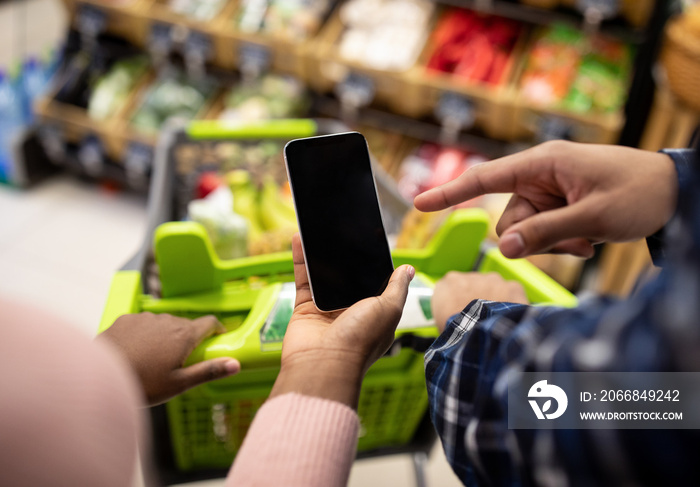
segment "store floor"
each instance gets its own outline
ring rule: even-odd
[[[90,335],[95,333],[108,292],[112,274],[136,251],[144,236],[146,221],[145,199],[134,195],[109,191],[92,184],[80,182],[70,176],[58,176],[26,192],[0,185],[0,295],[32,304],[49,312]],[[407,455],[357,461],[351,473],[350,485],[355,487],[390,486],[414,486],[412,462]],[[447,487],[461,485],[446,462],[440,446],[436,444],[427,467],[428,486]],[[222,485],[223,481],[212,481],[188,485],[212,487]]]

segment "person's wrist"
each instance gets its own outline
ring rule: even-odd
[[[676,211],[678,203],[678,198],[680,186],[680,182],[683,178],[683,169],[672,155],[665,152],[661,151],[654,154],[658,161],[658,166],[663,169],[663,177],[659,176],[657,180],[665,182],[662,187],[666,190],[663,194],[658,206],[661,211],[660,225],[652,233],[652,234],[662,230],[672,218]]]
[[[288,393],[296,393],[340,402],[352,408],[357,409],[360,389],[364,373],[364,365],[362,359],[355,354],[333,351],[317,352],[299,353],[282,360],[281,368],[270,395],[272,397]]]

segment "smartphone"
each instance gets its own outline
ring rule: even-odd
[[[320,311],[329,311],[346,308],[365,298],[381,294],[386,287],[394,268],[382,218],[366,140],[360,133],[350,132],[293,140],[286,144],[284,152],[285,162],[296,211],[309,281],[314,303]]]

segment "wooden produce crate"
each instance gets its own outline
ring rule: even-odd
[[[596,111],[578,112],[553,105],[543,105],[526,98],[521,88],[522,78],[525,74],[527,61],[527,53],[522,58],[523,64],[517,74],[513,87],[516,93],[514,115],[509,129],[511,137],[521,139],[530,138],[534,135],[538,135],[543,139],[542,133],[548,131],[578,142],[606,144],[613,144],[617,142],[625,123],[624,106],[613,112]],[[545,29],[541,29],[530,37],[530,43],[524,51],[529,54]]]
[[[269,32],[246,32],[237,27],[236,21],[241,12],[241,5],[235,1],[224,15],[224,19],[217,27],[217,53],[217,59],[221,60],[220,66],[231,69],[241,69],[245,63],[257,63],[265,70],[269,69],[277,73],[289,74],[303,79],[305,72],[306,56],[322,26],[332,10],[332,4],[320,21],[318,27],[310,32],[308,38],[302,40],[289,38],[281,33]]]
[[[620,15],[630,24],[635,27],[643,27],[648,23],[654,8],[654,0],[621,0],[620,9]],[[554,9],[560,6],[572,8],[576,8],[576,0],[520,0],[520,3],[532,7],[550,9]]]
[[[520,3],[533,7],[549,9],[553,9],[559,6],[561,0],[520,0]]]
[[[581,114],[552,107],[539,106],[525,100],[521,96],[517,96],[514,123],[511,128],[513,138],[521,138],[530,137],[542,130],[542,125],[550,123],[561,124],[568,129],[568,138],[577,142],[607,144],[616,144],[625,122],[625,118],[622,110],[610,113],[589,113]]]
[[[510,141],[519,135],[512,124],[515,108],[515,82],[519,77],[522,67],[530,31],[523,25],[518,39],[511,53],[499,85],[494,86],[483,83],[468,83],[451,73],[443,73],[427,69],[427,65],[437,47],[432,37],[427,43],[421,55],[418,63],[407,75],[412,81],[412,85],[417,86],[419,93],[416,99],[420,106],[416,111],[419,116],[434,114],[444,95],[457,95],[471,105],[474,111],[474,126],[483,130],[489,137]]]
[[[119,135],[121,126],[133,103],[133,99],[142,86],[148,83],[150,75],[145,75],[136,82],[135,88],[125,101],[110,118],[103,120],[97,120],[90,117],[87,110],[81,107],[56,100],[56,95],[60,88],[59,86],[35,103],[34,110],[41,125],[47,125],[55,127],[59,130],[67,142],[75,144],[80,144],[89,137],[96,137],[103,147],[106,155],[117,162],[121,159],[123,152],[123,143]]]
[[[149,22],[146,14],[154,0],[136,0],[126,1],[122,3],[110,2],[102,0],[63,0],[68,10],[69,16],[74,27],[82,30],[79,25],[81,18],[80,12],[90,10],[102,13],[106,18],[105,31],[124,38],[136,45],[142,47],[147,45]]]
[[[211,97],[209,101],[196,117],[197,119],[212,120],[220,119],[219,118],[225,109],[225,102],[228,89],[222,88],[216,91],[215,95]]]
[[[220,11],[215,14],[212,19],[197,19],[190,16],[183,15],[173,10],[169,4],[170,0],[152,0],[150,6],[147,10],[147,16],[151,22],[158,22],[180,26],[206,33],[213,33],[217,26],[222,22],[225,15],[236,3],[231,0],[227,0],[223,5]]]
[[[225,66],[228,46],[220,36],[225,32],[225,20],[228,14],[236,5],[235,0],[228,0],[221,9],[212,19],[208,20],[193,18],[173,11],[168,4],[168,0],[153,0],[146,13],[148,20],[148,36],[152,37],[156,28],[161,27],[170,30],[170,37],[172,42],[181,44],[174,49],[186,49],[186,44],[196,35],[200,43],[206,43],[208,50],[203,61],[219,66]]]
[[[408,157],[425,142],[411,137],[403,137],[395,151],[395,154],[391,162],[391,166],[387,168],[387,171],[398,184],[401,176],[401,169],[403,164]]]
[[[66,142],[78,145],[90,137],[95,137],[104,148],[106,154],[111,157],[116,157],[118,150],[118,144],[114,136],[115,119],[97,121],[89,117],[85,109],[56,101],[50,95],[42,98],[35,103],[34,110],[39,122],[43,126],[52,127],[59,132]]]
[[[157,143],[159,133],[150,134],[141,132],[132,126],[132,118],[145,101],[157,79],[155,73],[150,73],[148,79],[143,83],[139,87],[133,94],[125,110],[125,116],[120,118],[119,122],[115,128],[115,137],[121,160],[127,157],[128,151],[135,146],[139,146],[152,152]],[[216,117],[220,111],[223,104],[223,94],[221,88],[215,88],[213,93],[204,104],[200,111],[196,114],[195,119],[208,119]]]
[[[660,63],[663,67],[664,81],[672,92],[688,106],[700,111],[700,97],[697,87],[697,82],[700,76],[700,35],[694,25],[694,19],[696,15],[693,10],[688,10],[688,12],[668,23],[665,30],[665,37],[660,55]]]
[[[689,107],[675,96],[670,90],[661,69],[658,72],[657,88],[653,104],[640,145],[640,149],[655,151],[665,148],[687,148],[694,133],[700,122],[700,112]]]
[[[607,294],[619,297],[626,297],[643,281],[656,275],[660,269],[654,268],[645,239],[636,242],[616,243],[606,243],[602,251],[598,267],[598,271],[594,285],[594,291],[600,294]]]
[[[340,17],[340,9],[336,8],[317,38],[307,49],[304,78],[308,86],[320,93],[332,92],[335,87],[352,76],[358,77],[365,82],[371,83],[374,93],[373,101],[385,106],[397,114],[413,117],[420,115],[425,105],[420,99],[421,89],[415,78],[409,75],[411,67],[404,71],[391,71],[375,69],[341,56],[338,45],[346,29]],[[435,10],[426,30],[426,39],[432,27],[435,16]]]
[[[540,254],[538,255],[527,256],[527,260],[544,272],[564,287],[570,290],[574,290],[579,282],[584,265],[585,260],[571,255]]]
[[[390,132],[372,127],[366,127],[360,126],[357,130],[364,135],[367,141],[370,151],[371,156],[375,158],[377,162],[384,170],[390,176],[395,180],[398,173],[398,168],[404,157],[402,150],[405,144],[407,138],[398,133]]]

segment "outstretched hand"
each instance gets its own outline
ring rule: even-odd
[[[386,289],[380,296],[367,298],[342,311],[328,312],[319,311],[313,303],[303,254],[298,234],[292,241],[296,290],[295,308],[286,332],[283,344],[281,370],[270,397],[288,392],[295,392],[335,400],[356,408],[362,379],[368,368],[387,351],[393,342],[395,330],[401,317],[410,282],[416,271],[410,266],[401,266],[394,271]],[[351,268],[347,272],[356,272]]]
[[[121,316],[113,325],[98,336],[97,340],[105,340],[115,346],[128,361],[140,380],[149,406],[159,404],[191,388],[209,381],[226,377],[237,373],[240,369],[240,364],[237,360],[229,358],[218,358],[183,367],[185,360],[204,339],[226,331],[222,324],[213,316],[205,316],[194,320],[190,320],[166,314],[141,313]]]
[[[593,244],[606,241],[618,242],[634,240],[651,235],[663,227],[672,216],[676,206],[678,190],[676,170],[672,160],[667,155],[618,146],[594,145],[555,141],[543,144],[528,150],[471,168],[454,180],[417,196],[414,201],[416,208],[422,211],[437,211],[488,193],[514,193],[496,228],[501,238],[499,246],[504,255],[511,258],[546,252],[566,253],[589,258],[594,254]]]

